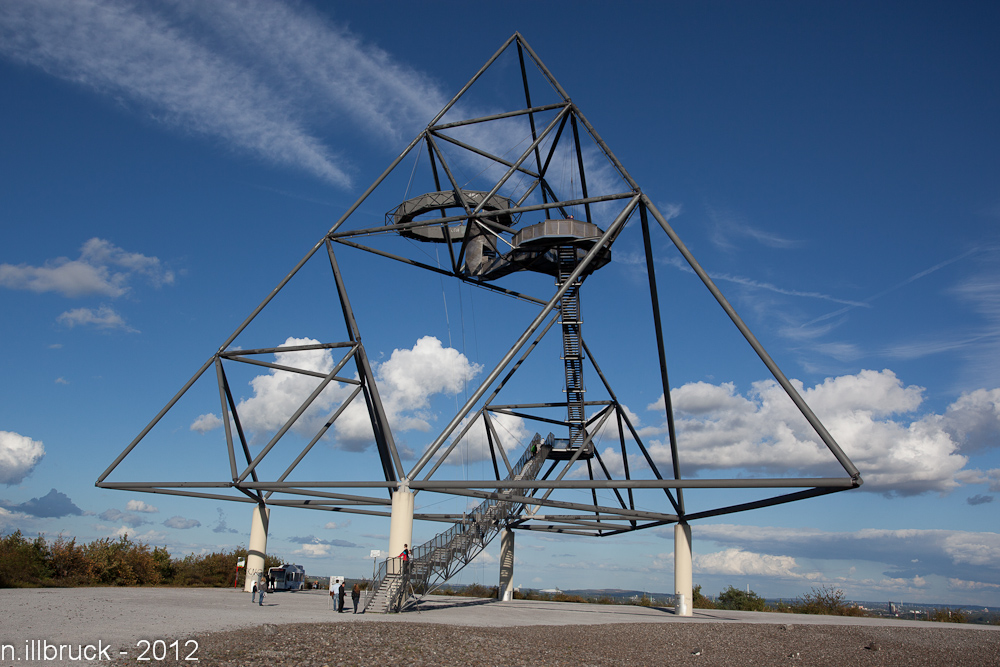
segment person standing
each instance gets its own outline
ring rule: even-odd
[[[345,588],[344,583],[341,583],[338,593],[338,613],[342,613],[343,611],[345,599]]]
[[[258,606],[263,606],[263,601],[265,597],[265,593],[267,588],[267,580],[265,576],[264,580],[263,585],[259,587],[259,591]]]
[[[352,589],[351,597],[352,599],[354,609],[354,613],[356,615],[361,593],[360,585],[356,582]]]
[[[252,598],[251,600],[252,604],[256,602],[256,598],[258,593],[258,583],[255,579],[252,584]]]

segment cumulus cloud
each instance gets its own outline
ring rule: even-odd
[[[325,529],[334,530],[348,528],[351,524],[351,520],[347,520],[343,522],[327,522],[324,526]]]
[[[693,539],[710,541],[726,547],[783,557],[853,561],[864,560],[887,565],[891,570],[885,574],[894,579],[931,576],[958,577],[973,580],[1000,583],[1000,533],[931,529],[867,529],[851,532],[826,531],[810,528],[768,527],[725,524],[706,524],[695,527]],[[663,538],[672,539],[673,529],[658,532]]]
[[[0,431],[0,482],[9,486],[18,484],[29,475],[45,454],[43,443],[17,433],[6,431]]]
[[[349,548],[353,548],[361,546],[345,540],[325,540],[312,535],[301,537],[289,537],[287,541],[294,543],[306,545],[321,545],[342,547]]]
[[[961,474],[968,460],[952,435],[962,424],[968,433],[979,433],[988,419],[980,415],[995,412],[996,403],[977,394],[974,400],[960,399],[946,419],[939,415],[914,415],[923,400],[923,387],[904,386],[891,370],[865,370],[853,375],[830,378],[810,389],[793,380],[793,384],[862,473],[866,483],[863,489],[882,493],[913,494],[929,491],[947,492],[959,487]],[[677,426],[682,470],[688,473],[709,470],[747,470],[772,475],[801,474],[821,477],[839,473],[834,458],[774,380],[754,383],[747,397],[740,394],[731,382],[718,385],[702,382],[688,384],[671,391]],[[651,443],[650,452],[658,462],[669,463],[669,445],[662,439]],[[666,429],[663,425],[642,430],[648,436],[662,435]],[[662,397],[648,408],[663,410]]]
[[[301,549],[293,551],[293,554],[309,558],[315,558],[329,556],[331,553],[331,546],[324,544],[303,544]]]
[[[954,578],[949,578],[949,586],[954,589],[967,591],[970,590],[995,590],[1000,589],[1000,584],[975,581],[970,581]]]
[[[201,526],[200,521],[193,519],[189,519],[179,516],[174,516],[162,522],[164,526],[175,529],[188,529]]]
[[[152,522],[145,518],[132,512],[124,512],[115,508],[111,508],[98,515],[101,520],[114,523],[120,523],[136,528],[140,526]]]
[[[145,513],[158,513],[159,509],[140,500],[133,499],[128,501],[126,505],[126,510],[129,511]]]
[[[693,562],[694,571],[704,574],[735,575],[757,575],[761,576],[815,580],[823,576],[817,572],[799,572],[795,558],[788,556],[780,556],[750,552],[739,548],[732,548],[719,552],[695,555]]]
[[[445,348],[438,339],[428,336],[418,340],[412,349],[396,349],[385,362],[373,366],[382,402],[394,433],[429,430],[435,416],[431,409],[431,398],[438,394],[453,395],[463,390],[468,382],[481,371],[481,366],[470,362],[464,355],[452,348]],[[238,410],[244,427],[251,432],[273,432],[282,426],[318,385],[319,380],[312,376],[272,369],[266,374],[257,376],[249,382],[254,395],[239,401]],[[369,416],[363,401],[358,397],[335,422],[333,430],[338,446],[351,451],[362,451],[374,442]],[[350,385],[331,383],[296,423],[294,430],[304,436],[314,435],[354,389]],[[336,364],[330,350],[306,350],[302,351],[280,351],[275,354],[275,364],[328,374]],[[282,346],[318,344],[315,339],[289,337]],[[210,424],[219,417],[202,415],[192,426]]]
[[[987,390],[980,389],[970,393],[966,393],[948,407],[941,419],[942,428],[951,436],[963,452],[970,453],[980,452],[988,449],[1000,447],[1000,389]]]
[[[494,447],[501,445],[513,464],[520,456],[533,433],[527,427],[522,418],[500,413],[490,416],[495,432]],[[486,427],[482,418],[478,418],[469,429],[459,444],[449,456],[447,463],[454,465],[491,459]],[[497,452],[498,465],[503,467],[502,456]],[[468,422],[468,417],[458,427],[459,432]]]
[[[57,322],[69,328],[73,328],[77,326],[91,326],[97,329],[119,329],[134,333],[139,332],[128,325],[122,316],[109,306],[103,305],[96,309],[82,307],[63,312],[57,318]]]
[[[47,260],[43,266],[0,264],[0,285],[7,288],[27,290],[39,293],[54,292],[66,297],[101,296],[116,298],[128,294],[132,280],[138,276],[143,277],[155,286],[174,283],[174,273],[163,266],[158,258],[125,251],[106,240],[94,237],[85,242],[81,248],[79,258],[74,260],[64,257]]]
[[[33,498],[23,503],[15,504],[4,501],[0,503],[9,510],[41,518],[55,518],[73,515],[82,515],[83,511],[73,503],[67,495],[53,488],[45,496]]]
[[[202,433],[206,433],[222,426],[224,421],[218,416],[211,413],[199,415],[190,426],[190,430]]]

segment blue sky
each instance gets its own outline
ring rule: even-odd
[[[866,482],[861,490],[695,523],[695,581],[711,594],[731,584],[786,598],[829,584],[856,598],[1000,605],[1000,541],[995,502],[1000,489],[1000,198],[997,9],[984,3],[633,3],[507,3],[500,9],[461,3],[345,3],[39,2],[0,5],[0,230],[0,339],[4,346],[0,392],[0,529],[91,539],[127,533],[182,554],[246,543],[250,523],[247,505],[94,489],[101,472],[476,70],[514,32],[519,30],[735,306],[860,470]],[[532,316],[532,309],[345,249],[337,256],[402,447],[419,455]],[[822,469],[761,365],[661,235],[655,243],[683,470],[686,476],[813,473]],[[587,282],[584,294],[585,335],[654,450],[665,441],[661,386],[639,349],[651,338],[640,244],[632,224],[616,246],[613,261]],[[672,530],[667,527],[602,540],[518,534],[516,584],[533,587],[672,589]],[[268,548],[318,574],[364,575],[369,550],[387,547],[388,522],[357,516],[277,509]],[[128,471],[178,479],[220,478],[213,385],[181,401]],[[307,270],[275,307],[277,316],[248,330],[247,346],[329,337],[335,304]],[[347,430],[322,446],[315,468],[327,476],[363,476],[377,457]],[[233,383],[238,399],[257,406],[261,432],[278,419],[267,411],[291,390],[272,374],[251,371]],[[404,177],[379,191],[363,214],[373,223],[411,193]],[[469,108],[491,110],[515,61],[503,61]],[[461,575],[465,582],[497,579],[496,546]],[[490,474],[480,452],[469,450],[451,476]],[[519,391],[559,389],[541,368],[526,371]],[[461,511],[466,503],[426,495],[426,511]],[[690,493],[687,502],[698,507],[718,505],[717,498]],[[439,525],[416,525],[414,541],[431,538]],[[441,34],[455,15],[466,31]]]

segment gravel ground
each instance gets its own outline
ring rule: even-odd
[[[680,618],[671,609],[527,601],[510,602],[431,596],[417,610],[395,615],[334,613],[325,591],[268,595],[264,606],[250,604],[250,594],[222,589],[130,588],[87,588],[79,589],[0,589],[0,667],[61,666],[88,664],[196,664],[246,667],[348,665],[430,665],[441,667],[452,665],[659,665],[664,664],[755,665],[1000,665],[1000,627],[942,624],[891,619],[830,617],[695,609],[694,617]],[[73,653],[82,645],[103,646],[107,652],[99,661],[53,660],[28,656],[27,647],[43,642],[69,646]],[[196,646],[195,662],[164,659],[174,641],[182,658],[188,647]]]
[[[266,624],[251,638],[240,632],[223,632],[200,638],[202,664],[226,666],[267,665],[293,665],[305,667],[406,665],[439,667],[473,665],[523,666],[634,665],[837,665],[888,665],[969,666],[1000,665],[1000,633],[933,628],[752,624],[739,623],[671,624],[632,624],[498,628],[447,626],[422,623],[329,624],[298,625],[294,629]]]

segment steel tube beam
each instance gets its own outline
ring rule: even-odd
[[[642,195],[643,202],[663,229],[678,250],[724,310],[790,398],[849,475],[861,483],[860,473],[799,394],[718,288],[690,252],[673,229],[647,196]]]
[[[492,291],[533,303],[544,305],[545,301],[528,295],[487,283],[469,280],[464,277],[445,270],[397,255],[349,241],[342,237],[329,239],[334,242],[408,264],[443,275],[458,279],[469,285]]]
[[[510,501],[527,505],[539,505],[564,509],[577,510],[590,513],[599,512],[608,514],[657,520],[676,520],[677,516],[654,512],[638,510],[624,510],[617,508],[591,505],[548,499],[544,500],[507,493],[488,492],[457,488],[452,488],[441,492],[478,498],[489,499],[496,499],[502,501]]]
[[[252,359],[248,359],[237,356],[227,358],[232,361],[293,373],[320,378],[325,378],[326,374],[320,372],[303,369]],[[360,385],[361,381],[350,378],[338,377],[334,376],[333,381],[344,384],[349,384]],[[345,360],[349,359],[350,352]]]
[[[222,366],[221,358],[216,355],[215,362],[222,417],[223,422],[232,478],[235,481],[238,476],[238,472],[236,464],[235,450],[233,445],[232,430],[229,417],[229,411],[226,398],[226,383]]]
[[[361,336],[331,244],[327,239],[328,255],[339,296],[344,318],[352,340],[358,343],[355,358],[358,374],[364,377],[367,390],[366,399],[370,401],[373,420],[373,428],[377,429],[376,434],[376,442],[379,447],[384,467],[384,473],[387,480],[396,479],[402,474],[402,465],[394,441],[391,430],[364,347],[360,344]],[[386,448],[391,457],[392,469],[386,465]]]
[[[568,106],[567,102],[560,102],[541,106],[517,110],[459,121],[444,124],[428,126],[427,130],[435,133],[441,130],[496,120],[525,115],[529,115],[555,109],[562,109]]]
[[[218,356],[234,359],[241,356],[263,354],[270,354],[279,352],[304,351],[350,347],[356,346],[356,342],[336,342],[334,343],[326,343],[303,345],[270,347],[272,348],[243,349],[220,352]]]
[[[605,243],[623,225],[640,199],[635,196],[623,210],[602,237],[587,254],[564,283],[512,347],[487,377],[445,429],[429,447],[407,476],[407,479],[413,479],[437,451],[445,440],[486,392],[491,385],[539,327],[565,293],[584,272]]]
[[[402,230],[427,226],[443,225],[451,222],[466,221],[478,215],[473,213],[448,216],[430,219],[425,219],[407,223],[392,224],[328,234],[329,239],[335,241],[356,236],[362,236],[392,233]],[[636,192],[626,192],[578,199],[567,200],[502,209],[490,210],[486,215],[490,217],[494,216],[513,215],[529,212],[556,209],[581,205],[626,199],[636,197]]]
[[[640,216],[649,287],[661,382],[664,399],[672,466],[675,479],[681,479],[679,458],[666,360],[665,344],[661,319],[657,285],[648,224],[645,207],[640,205]],[[685,511],[683,491],[678,488],[677,497],[678,508],[682,518]]]
[[[432,133],[435,138],[441,139],[466,150],[477,154],[483,157],[508,167],[514,167],[514,163],[448,136],[434,132]],[[531,177],[537,179],[540,175],[522,166],[516,167],[518,171]]]

